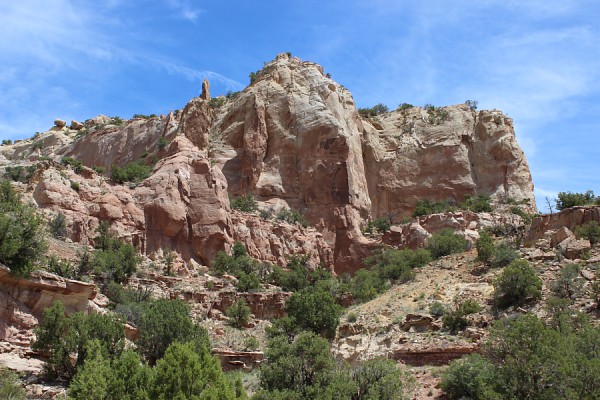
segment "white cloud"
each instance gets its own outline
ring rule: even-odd
[[[199,16],[204,12],[201,8],[194,6],[193,1],[189,0],[167,0],[167,4],[172,8],[177,11],[180,17],[189,21],[195,23]]]

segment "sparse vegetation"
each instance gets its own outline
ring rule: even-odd
[[[559,192],[555,201],[557,210],[562,210],[576,206],[583,206],[595,204],[600,204],[600,197],[595,196],[592,190],[589,190],[584,193]]]
[[[59,212],[49,223],[49,230],[53,237],[58,238],[62,238],[66,237],[67,233],[66,217],[63,213]]]
[[[363,233],[372,234],[374,230],[382,234],[390,230],[392,223],[391,216],[382,216],[368,221]]]
[[[401,111],[413,108],[414,106],[412,104],[406,103],[401,103],[396,109],[396,111]]]
[[[469,323],[466,317],[471,314],[476,313],[482,310],[482,307],[475,301],[471,299],[455,304],[455,307],[445,310],[442,319],[443,326],[453,334],[463,330],[467,327]]]
[[[244,212],[248,212],[250,213],[255,212],[258,208],[258,204],[254,197],[252,193],[245,193],[247,194],[237,197],[230,197],[230,204],[233,209]]]
[[[159,151],[162,151],[168,146],[169,142],[167,138],[163,136],[161,136],[157,141],[157,147]]]
[[[124,168],[114,165],[112,169],[111,179],[116,182],[122,184],[126,182],[130,182],[137,183],[142,181],[149,177],[152,171],[153,167],[152,165],[147,165],[140,161],[136,161],[127,164]]]
[[[37,168],[37,165],[32,165],[28,166],[7,166],[5,169],[4,175],[9,179],[15,182],[29,183],[33,175]]]
[[[435,125],[439,125],[443,124],[447,120],[449,120],[449,115],[448,111],[440,107],[436,107],[431,104],[425,104],[424,107],[425,110],[428,114],[428,123]]]
[[[526,260],[518,259],[507,266],[493,283],[495,289],[494,294],[494,303],[496,307],[503,309],[512,306],[523,306],[528,300],[537,300],[541,295],[542,280],[535,274],[533,269]]]
[[[426,247],[430,252],[433,258],[438,258],[452,254],[466,251],[468,247],[468,241],[461,236],[456,234],[450,228],[445,228],[435,233],[427,240]]]
[[[14,190],[9,181],[0,181],[0,262],[10,268],[12,274],[16,275],[27,276],[34,268],[45,252],[46,248],[46,242],[44,236],[45,221],[42,216],[38,214],[34,208],[21,202],[21,198]]]
[[[360,115],[365,118],[370,118],[375,117],[379,115],[384,114],[389,112],[389,108],[385,105],[381,103],[379,103],[374,106],[370,108],[360,108],[357,110]]]
[[[63,157],[61,163],[66,166],[70,166],[72,168],[74,172],[78,174],[81,172],[83,165],[81,161],[74,158],[68,157]]]
[[[13,372],[6,368],[2,367],[0,370],[0,398],[8,400],[26,400],[26,392],[21,383],[17,374]]]
[[[291,209],[287,208],[281,208],[277,213],[275,217],[278,220],[292,224],[298,224],[304,227],[308,227],[308,222],[302,214],[296,210]]]
[[[216,109],[221,107],[226,102],[226,98],[222,96],[217,96],[219,97],[214,97],[210,99],[208,103],[211,108]]]
[[[470,110],[474,112],[477,110],[478,106],[478,101],[472,100],[466,100],[465,103]]]
[[[236,286],[238,291],[243,292],[250,292],[260,289],[261,283],[267,280],[270,270],[270,266],[259,262],[248,255],[245,246],[240,242],[236,242],[233,247],[231,257],[223,251],[219,251],[213,260],[212,265],[213,273],[217,275],[229,274],[235,276],[238,280]]]
[[[600,224],[596,221],[591,221],[575,228],[575,233],[578,238],[583,238],[589,240],[592,245],[594,245],[600,241]]]
[[[230,324],[238,329],[241,328],[248,323],[251,314],[251,310],[243,299],[240,299],[233,304],[226,310],[226,314],[229,319]]]
[[[126,243],[119,239],[111,232],[107,221],[103,221],[96,230],[99,234],[94,240],[96,250],[93,254],[93,258],[91,261],[91,265],[94,271],[98,274],[102,274],[107,281],[123,282],[135,273],[140,259],[133,245]]]

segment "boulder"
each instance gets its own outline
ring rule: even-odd
[[[72,120],[71,123],[70,128],[74,130],[81,130],[84,128],[84,124],[75,120]]]
[[[55,119],[54,122],[54,126],[59,127],[57,128],[62,128],[66,126],[66,121],[64,120],[59,119]]]

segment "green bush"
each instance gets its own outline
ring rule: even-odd
[[[118,126],[122,126],[126,123],[125,122],[121,117],[117,116],[116,116],[112,118],[111,119],[110,124]]]
[[[371,234],[374,230],[382,234],[389,231],[391,227],[392,223],[390,216],[382,216],[384,217],[379,217],[373,220],[369,220],[365,229],[365,233]]]
[[[93,314],[75,313],[70,316],[66,316],[63,304],[57,301],[45,310],[43,321],[36,329],[36,339],[31,348],[49,355],[47,359],[46,368],[51,376],[71,379],[74,375],[78,368],[82,366],[86,357],[88,345],[91,340],[97,339],[101,345],[101,351],[104,357],[115,358],[123,351],[125,342],[123,323],[119,318],[109,314]]]
[[[169,142],[167,138],[163,136],[162,136],[157,140],[157,144],[156,144],[159,151],[162,151],[168,146]]]
[[[389,108],[385,105],[381,103],[379,103],[374,106],[370,108],[360,108],[357,110],[359,114],[360,115],[365,118],[369,118],[389,112]]]
[[[448,111],[440,107],[436,107],[430,104],[426,104],[424,107],[428,114],[428,121],[430,124],[439,125],[443,124],[444,121],[449,120],[449,115]]]
[[[578,238],[583,238],[589,240],[592,245],[596,244],[596,243],[600,242],[600,224],[596,221],[591,221],[575,228],[575,233]]]
[[[445,310],[445,312],[442,318],[442,322],[444,327],[454,334],[465,329],[468,325],[468,321],[465,317],[471,314],[476,313],[482,310],[482,307],[476,302],[474,300],[468,299],[456,305],[454,308]]]
[[[287,262],[287,272],[277,266],[274,267],[272,272],[269,276],[269,281],[273,284],[281,287],[285,291],[289,291],[296,292],[305,288],[319,285],[319,282],[330,280],[332,279],[331,273],[323,268],[310,269],[309,260],[309,256],[305,255],[299,256],[293,255],[288,257]]]
[[[521,217],[523,220],[525,224],[530,224],[532,221],[535,214],[530,214],[521,209],[519,206],[511,206],[510,208],[510,212]]]
[[[221,96],[217,97],[215,97],[210,99],[209,102],[209,106],[214,109],[219,108],[226,102],[226,98]]]
[[[8,267],[13,275],[28,276],[47,249],[44,235],[45,222],[42,216],[38,214],[34,208],[21,202],[21,198],[14,190],[9,181],[1,181],[0,186],[0,262]]]
[[[236,284],[237,290],[241,292],[246,292],[258,290],[261,286],[261,281],[267,280],[270,267],[248,256],[244,245],[240,242],[236,242],[233,247],[231,256],[227,255],[224,251],[219,251],[211,263],[212,271],[215,275],[219,276],[225,274],[229,274],[235,276],[238,280]]]
[[[296,337],[292,344],[283,336],[276,337],[270,340],[265,355],[266,361],[260,369],[260,387],[271,394],[279,395],[281,399],[317,399],[331,381],[331,373],[334,369],[335,363],[329,351],[329,345],[326,339],[317,336],[313,333],[304,332]]]
[[[199,350],[192,343],[174,343],[167,348],[163,358],[157,362],[154,372],[154,379],[151,392],[151,399],[197,399],[232,400],[236,399],[235,391],[230,385],[226,377],[223,373],[217,359],[211,356],[208,349]],[[243,397],[246,394],[242,392]]]
[[[466,251],[468,247],[468,241],[462,237],[454,233],[452,229],[448,228],[445,228],[435,233],[427,240],[426,247],[430,252],[433,258],[439,258],[448,255]]]
[[[446,311],[446,307],[440,302],[439,301],[435,301],[435,302],[431,304],[429,308],[429,312],[433,317],[437,319],[445,315]]]
[[[472,100],[466,100],[465,103],[469,108],[470,110],[475,111],[477,110],[478,106],[478,101]]]
[[[479,213],[480,212],[492,212],[492,207],[490,201],[490,197],[485,195],[480,194],[475,197],[470,196],[466,194],[464,201],[459,204],[459,207],[462,209],[471,210],[470,211]]]
[[[80,184],[78,182],[72,181],[70,183],[71,190],[72,189],[78,192],[79,192],[80,188]]]
[[[59,212],[49,223],[49,228],[50,232],[54,238],[65,238],[67,234],[67,229],[66,218],[63,213]]]
[[[480,237],[476,241],[476,246],[478,257],[477,255],[478,260],[487,263],[492,259],[496,252],[496,248],[492,238],[486,231],[480,232]]]
[[[328,338],[333,338],[343,309],[335,301],[331,293],[319,288],[305,288],[295,293],[286,301],[285,310],[288,315],[301,330],[308,330]]]
[[[415,210],[412,215],[414,217],[449,211],[453,211],[457,208],[451,204],[450,201],[442,202],[431,202],[426,199],[421,199],[416,202]]]
[[[69,157],[63,157],[61,163],[66,166],[70,166],[74,171],[75,173],[79,174],[81,171],[83,167],[82,161]]]
[[[244,195],[239,197],[231,197],[230,202],[231,208],[237,210],[244,212],[248,212],[250,213],[255,212],[258,208],[258,204],[254,197],[252,193],[248,193]]]
[[[400,111],[410,109],[414,107],[412,104],[406,103],[401,103],[396,109],[396,111]]]
[[[12,145],[13,141],[12,143],[12,140],[8,139],[3,139],[2,142],[3,147],[5,145]]]
[[[26,392],[21,383],[17,374],[3,367],[0,370],[0,398],[10,400],[26,400]]]
[[[304,227],[308,227],[308,222],[304,216],[298,212],[298,211],[286,208],[281,208],[276,215],[276,219],[282,221],[292,224],[298,224]]]
[[[577,264],[568,264],[562,268],[557,278],[553,283],[551,288],[553,293],[560,298],[571,299],[576,297],[582,289],[584,281],[580,276],[581,267]]]
[[[520,259],[514,261],[508,266],[507,266],[493,283],[495,289],[494,294],[494,304],[499,308],[506,308],[510,306],[521,306],[525,304],[527,300],[540,298],[541,292],[542,282],[540,278],[536,276],[532,268],[526,260]]]
[[[250,318],[251,314],[251,310],[243,299],[237,301],[226,310],[226,314],[229,319],[231,325],[237,328],[241,328],[247,324]]]
[[[494,257],[490,261],[490,265],[493,267],[502,267],[506,266],[510,264],[515,260],[519,258],[519,255],[515,249],[510,245],[506,243],[502,243],[496,247]]]
[[[495,370],[496,368],[492,362],[478,354],[473,354],[451,362],[448,368],[443,374],[440,386],[450,399],[472,399],[491,400],[495,399],[499,400],[503,398],[494,389],[497,384],[495,376]]]
[[[24,167],[22,166],[7,166],[5,169],[4,175],[9,179],[15,182],[29,183],[33,175],[37,168],[36,164]]]
[[[60,259],[55,256],[51,256],[48,260],[48,264],[47,269],[50,272],[65,278],[72,279],[77,279],[76,272],[74,267],[69,261]]]
[[[555,200],[557,209],[560,210],[576,206],[583,206],[593,204],[598,202],[598,198],[594,194],[592,190],[589,190],[584,193],[558,192],[558,198]]]
[[[189,306],[178,300],[159,299],[154,301],[147,306],[141,318],[139,325],[140,336],[136,343],[138,347],[139,352],[150,365],[154,365],[164,354],[169,345],[174,342],[184,342],[196,340],[203,342],[208,346],[208,338],[206,330],[194,324],[189,315]]]
[[[151,174],[153,167],[152,165],[147,165],[140,161],[136,161],[127,164],[124,168],[114,165],[112,169],[111,175],[111,179],[116,182],[122,184],[126,182],[130,182],[137,183],[142,181],[149,177]]]

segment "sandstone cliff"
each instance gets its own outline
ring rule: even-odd
[[[289,252],[309,253],[314,262],[336,267],[337,272],[355,271],[377,242],[360,233],[369,217],[390,216],[395,224],[411,213],[418,199],[462,201],[465,195],[486,194],[497,200],[508,198],[530,201],[529,211],[535,211],[532,182],[527,162],[516,141],[511,119],[496,110],[475,112],[465,105],[437,108],[447,115],[436,119],[426,108],[410,107],[366,119],[358,114],[351,93],[328,77],[319,65],[281,54],[259,71],[250,86],[235,95],[210,100],[209,93],[191,100],[182,110],[151,118],[137,118],[126,122],[102,116],[84,122],[86,131],[57,126],[32,140],[0,148],[0,159],[5,166],[21,159],[30,164],[42,157],[70,156],[82,160],[87,167],[102,166],[109,172],[112,166],[139,160],[158,160],[151,177],[137,187],[111,185],[89,171],[88,178],[70,173],[67,180],[51,168],[34,184],[34,198],[40,206],[68,214],[72,240],[87,242],[99,220],[108,219],[147,255],[164,247],[176,249],[185,259],[207,264],[218,250],[228,249],[235,239],[244,241],[252,256],[283,264]],[[237,196],[252,192],[262,209],[288,207],[303,213],[313,228],[305,229],[230,211],[228,195]],[[83,186],[79,193],[69,190],[68,180],[77,181]],[[158,142],[165,139],[172,143],[163,149]]]

